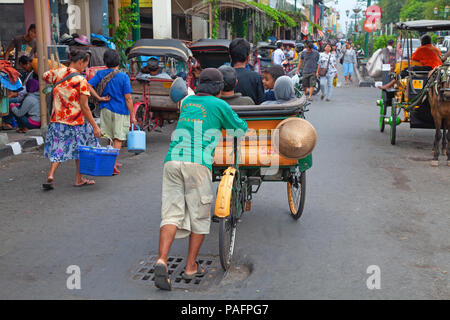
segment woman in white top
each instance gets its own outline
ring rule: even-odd
[[[333,80],[337,73],[337,69],[336,67],[337,63],[337,59],[336,54],[331,52],[331,46],[328,42],[324,48],[324,52],[320,53],[317,72],[316,74],[319,79],[320,76],[320,83],[322,94],[321,99],[323,100],[326,96],[326,101],[330,101],[332,93],[333,85]],[[322,76],[318,74],[320,69],[327,69],[326,74]],[[328,87],[326,92],[325,87]]]

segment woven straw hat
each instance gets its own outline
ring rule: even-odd
[[[273,135],[273,142],[275,147],[279,154],[289,159],[301,159],[311,154],[315,147],[317,142],[317,134],[315,129],[310,122],[300,118],[293,117],[283,120],[277,127]]]

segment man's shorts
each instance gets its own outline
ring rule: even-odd
[[[123,141],[127,140],[127,135],[129,131],[130,125],[130,115],[122,115],[111,111],[105,108],[101,108],[101,114],[100,119],[102,124],[100,125],[102,133],[106,135],[109,139],[115,139]]]
[[[315,87],[316,81],[317,81],[315,73],[311,73],[307,74],[304,74],[302,80],[303,89],[304,88],[308,88]]]
[[[214,197],[211,170],[204,166],[196,163],[176,161],[170,161],[165,163],[163,171],[162,198],[161,219],[162,217],[161,227],[168,224],[177,226],[176,238],[183,238],[189,236],[191,232],[197,234],[209,234],[211,219],[210,215],[212,202]]]

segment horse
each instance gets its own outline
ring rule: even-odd
[[[442,140],[442,154],[447,156],[447,165],[450,166],[450,98],[449,91],[445,91],[445,89],[450,89],[449,81],[446,81],[443,85],[441,79],[441,69],[439,67],[430,72],[429,81],[434,81],[428,89],[427,93],[431,111],[433,117],[436,130],[433,149],[433,158],[431,162],[431,166],[439,166],[439,159],[440,151],[439,148],[441,138]],[[441,134],[441,127],[443,132]]]

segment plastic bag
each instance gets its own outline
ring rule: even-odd
[[[367,61],[366,68],[369,76],[373,78],[377,78],[381,77],[381,74],[383,62],[383,57],[382,53],[383,49],[377,49],[379,50],[375,51],[371,58]]]
[[[338,79],[337,74],[333,79],[333,86],[336,87],[338,82]]]

